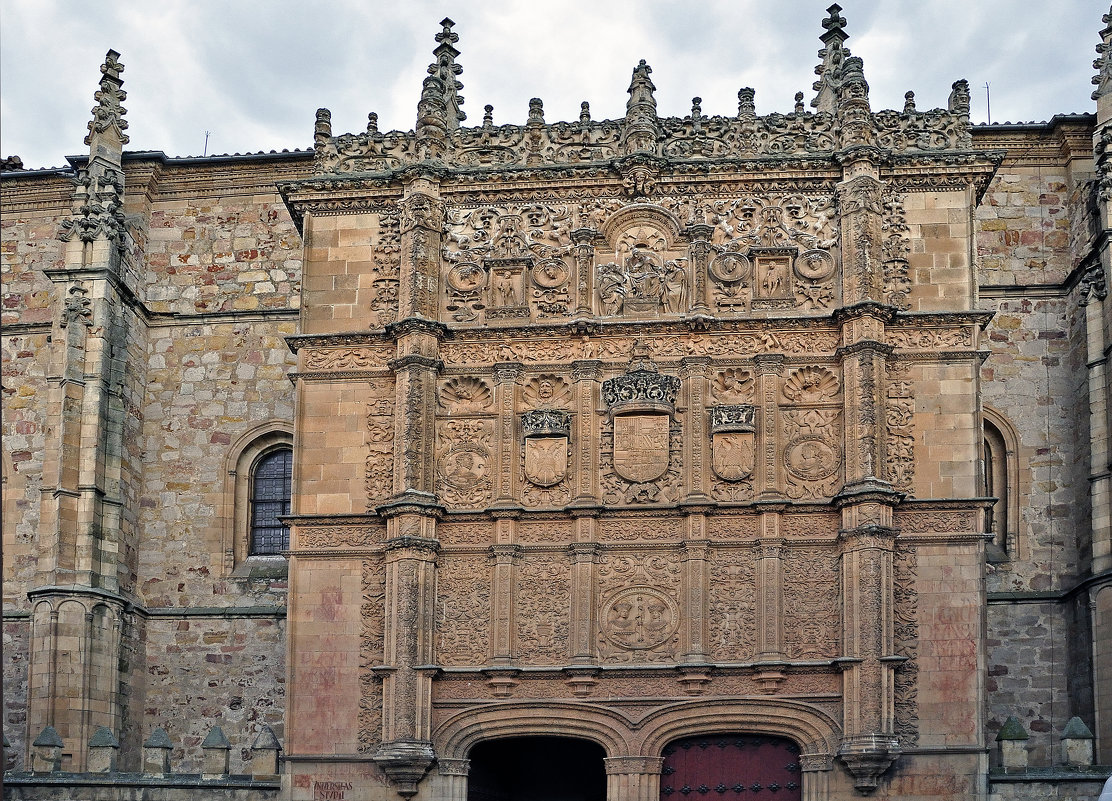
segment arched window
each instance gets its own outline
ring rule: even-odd
[[[983,496],[996,499],[986,516],[986,532],[993,535],[986,552],[990,561],[1002,561],[1017,557],[1018,533],[1018,472],[1015,434],[1005,418],[995,411],[986,408],[984,412],[983,437],[984,466],[983,473]]]
[[[291,513],[293,428],[284,421],[267,421],[243,433],[230,447],[227,462],[221,547],[221,560],[226,574],[244,576],[280,576],[285,568],[285,561],[272,558],[289,547],[289,531],[277,518]]]
[[[279,517],[290,514],[292,467],[292,448],[280,447],[265,453],[256,459],[251,471],[250,522],[249,555],[277,554],[289,547],[289,528],[280,522]]]

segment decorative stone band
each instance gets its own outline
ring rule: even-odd
[[[607,380],[603,383],[602,394],[603,400],[612,414],[623,412],[652,411],[674,413],[675,407],[675,400],[680,388],[680,380],[677,376],[664,375],[645,369],[639,369]]]
[[[559,409],[535,409],[522,414],[522,426],[524,438],[551,436],[570,436],[571,422],[571,416],[568,411]]]
[[[710,408],[710,429],[712,434],[731,432],[755,432],[755,406],[748,404],[738,405],[718,405]]]

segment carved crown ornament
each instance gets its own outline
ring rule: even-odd
[[[631,369],[627,373],[613,377],[603,382],[602,397],[611,416],[636,413],[654,413],[672,415],[675,411],[675,401],[681,385],[680,379],[675,376],[660,374],[650,358],[643,343],[637,342],[634,346],[634,354],[630,364]]]

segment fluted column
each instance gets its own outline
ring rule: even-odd
[[[571,616],[570,625],[571,653],[572,663],[594,663],[596,659],[594,637],[596,580],[594,567],[598,557],[598,545],[594,542],[577,542],[568,547],[572,563]],[[578,524],[586,524],[580,528],[592,529],[596,519],[589,517],[577,519]]]
[[[660,775],[663,765],[663,757],[619,756],[604,759],[607,782],[606,801],[658,801],[660,794]]]
[[[689,262],[692,272],[692,301],[691,312],[696,313],[709,313],[710,309],[708,297],[708,268],[712,250],[710,240],[713,233],[713,226],[702,222],[698,222],[687,226],[687,233],[690,241],[689,248]]]
[[[766,691],[773,691],[785,677],[777,665],[786,659],[783,649],[782,634],[783,606],[782,565],[784,542],[780,530],[782,506],[763,510],[760,519],[760,532],[755,552],[757,662],[770,663],[758,676],[758,680]]]
[[[491,636],[492,659],[495,665],[510,663],[513,658],[513,601],[515,582],[516,565],[520,558],[521,550],[520,546],[512,544],[497,544],[491,546],[490,555],[492,561]]]
[[[683,553],[683,563],[685,598],[682,631],[683,662],[699,664],[706,662],[707,652],[708,621],[707,616],[709,577],[710,544],[706,537],[706,519],[703,513],[688,515],[686,540]]]
[[[497,485],[495,489],[496,505],[501,506],[516,504],[518,479],[517,462],[518,443],[515,434],[515,399],[516,381],[522,370],[521,363],[499,363],[494,365],[494,374],[497,382],[495,390],[495,403],[498,414],[499,444],[495,474]]]
[[[571,233],[572,240],[575,245],[574,253],[575,257],[576,303],[575,316],[580,317],[585,317],[593,315],[593,306],[592,302],[593,292],[594,240],[598,233],[594,228],[582,227],[574,229]]]
[[[708,439],[707,419],[708,415],[707,408],[709,357],[685,357],[681,363],[681,375],[687,388],[686,433],[684,440],[684,462],[687,467],[687,502],[698,503],[708,500],[706,489],[708,468],[706,458],[706,447]]]

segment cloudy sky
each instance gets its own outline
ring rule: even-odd
[[[758,114],[791,111],[794,92],[802,90],[808,102],[827,0],[470,0],[159,0],[0,0],[0,156],[19,155],[29,169],[64,164],[64,155],[86,152],[83,141],[105,52],[112,47],[122,54],[132,150],[162,150],[172,156],[201,155],[209,131],[208,154],[311,147],[315,109],[331,108],[335,133],[363,130],[369,110],[379,112],[381,130],[413,128],[420,86],[443,15],[456,21],[469,126],[480,124],[485,103],[493,104],[495,123],[523,123],[531,96],[542,97],[547,121],[578,119],[580,101],[589,100],[595,119],[622,117],[631,68],[643,57],[652,67],[661,115],[687,115],[693,95],[702,96],[703,114],[736,114],[738,88],[755,87]],[[973,88],[973,120],[986,121],[985,83],[990,83],[992,121],[1046,120],[1057,113],[1092,111],[1089,92],[1104,0],[841,0],[852,52],[864,59],[873,108],[902,108],[904,91],[914,90],[920,110],[945,105],[952,81],[965,77]]]

